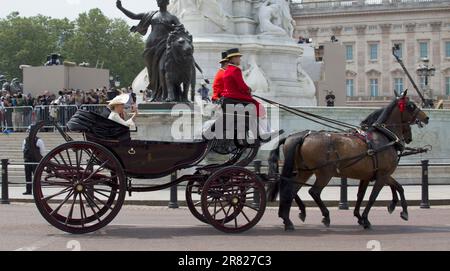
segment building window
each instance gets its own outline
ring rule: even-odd
[[[353,59],[353,45],[346,45],[346,60],[348,61],[352,61]]]
[[[450,41],[446,41],[448,42],[445,42],[445,56],[448,58],[450,58]]]
[[[399,50],[396,50],[395,53],[400,59],[403,59],[403,43],[399,42],[394,42],[394,45],[397,44],[399,45]]]
[[[353,27],[344,27],[344,32],[352,32],[353,31]]]
[[[419,54],[421,59],[424,59],[429,58],[428,47],[428,42],[419,42]]]
[[[378,60],[378,43],[372,43],[374,44],[370,44],[369,47],[370,60],[375,61],[373,60]]]
[[[346,82],[347,96],[349,97],[353,97],[354,95],[354,79],[347,79]]]
[[[394,81],[394,89],[395,89],[397,93],[402,93],[404,90],[404,82],[403,78],[395,78]]]
[[[375,97],[379,96],[378,81],[378,79],[370,79],[370,93],[371,97]]]
[[[446,93],[447,96],[450,96],[450,77],[446,77],[445,85]]]
[[[422,90],[426,90],[426,81],[425,77],[420,77],[419,80],[420,89]]]

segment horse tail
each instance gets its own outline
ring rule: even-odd
[[[295,164],[295,159],[298,148],[302,146],[304,141],[306,137],[311,131],[306,131],[291,136],[280,141],[278,147],[270,153],[269,162],[269,173],[279,173],[278,167],[278,163],[280,156],[280,149],[281,145],[285,145],[285,160],[280,178],[276,182],[271,184],[268,190],[268,201],[274,202],[282,189],[282,186],[289,180],[293,177],[293,175]]]
[[[282,144],[283,146],[288,138],[288,137],[280,140],[276,148],[270,152],[269,159],[268,158],[269,170],[268,175],[272,177],[278,175],[279,173],[279,167],[280,151]],[[268,190],[268,200],[273,203],[276,199],[279,193],[279,179],[277,179],[277,181],[270,184]]]

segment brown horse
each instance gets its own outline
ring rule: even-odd
[[[406,203],[401,185],[391,177],[398,165],[399,158],[396,146],[403,141],[407,130],[411,125],[424,123],[428,125],[429,117],[415,105],[407,96],[407,90],[401,96],[395,99],[385,109],[379,118],[368,130],[370,137],[371,146],[351,134],[341,133],[319,132],[308,131],[297,134],[286,139],[284,146],[285,164],[279,181],[280,201],[279,216],[283,219],[286,230],[294,230],[293,224],[289,217],[290,210],[294,197],[301,187],[305,186],[310,177],[316,175],[316,180],[309,192],[321,210],[324,218],[322,222],[327,226],[331,225],[329,212],[321,199],[321,193],[333,177],[345,177],[361,181],[358,193],[358,206],[360,206],[369,182],[376,181],[368,203],[362,216],[359,213],[359,208],[355,208],[355,215],[358,219],[359,224],[369,229],[371,225],[368,219],[368,215],[381,190],[385,185],[389,185],[399,192],[403,202]],[[269,194],[269,199],[274,201],[279,190],[274,188]],[[404,208],[401,218],[408,219],[406,205],[402,204]],[[292,179],[295,166],[298,174]]]
[[[398,184],[394,179],[393,181],[394,185],[390,186],[392,193],[392,200],[388,206],[388,211],[391,215],[395,210],[399,201],[398,193],[400,194],[403,211],[401,214],[401,218],[408,221],[407,203],[404,194],[403,187]],[[270,153],[269,164],[269,176],[276,176],[279,172],[278,162],[280,158],[280,145],[286,145],[287,138],[280,140],[278,147]],[[366,119],[361,122],[361,129],[365,131],[369,129],[379,118],[386,108],[381,108],[370,114]],[[368,186],[369,186],[370,181],[361,180],[358,198],[355,207],[354,215],[361,219],[359,211]],[[306,219],[306,206],[298,195],[299,189],[295,193],[295,201],[300,209],[299,217],[304,223]],[[403,139],[402,145],[410,144],[412,141],[412,130],[410,125],[405,125],[403,128]],[[291,135],[291,143],[297,145],[296,141],[306,135],[309,131]],[[296,138],[296,140],[292,139]]]

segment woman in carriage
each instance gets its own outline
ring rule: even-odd
[[[121,94],[123,95],[116,96],[113,100],[109,101],[108,106],[108,107],[111,111],[111,112],[108,118],[109,119],[118,123],[122,125],[126,126],[130,128],[130,130],[136,130],[136,126],[134,122],[134,119],[137,115],[136,111],[131,118],[126,121],[124,120],[125,110],[125,104],[127,104],[128,103],[130,99],[130,95],[126,94]]]

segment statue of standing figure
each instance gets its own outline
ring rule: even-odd
[[[262,34],[283,35],[287,35],[292,38],[294,33],[294,28],[295,22],[290,12],[289,0],[264,0],[259,6],[258,16],[260,29]]]
[[[138,25],[132,27],[130,31],[146,35],[151,26],[151,32],[146,41],[144,55],[145,64],[147,68],[149,82],[148,89],[152,91],[151,101],[156,102],[182,102],[187,101],[189,87],[193,85],[195,90],[195,62],[193,56],[192,36],[186,31],[178,18],[170,13],[167,8],[170,3],[169,0],[157,0],[159,10],[146,13],[140,13],[136,14],[124,8],[120,0],[117,0],[116,4],[117,8],[123,12],[129,18],[140,21]]]

